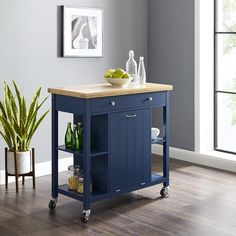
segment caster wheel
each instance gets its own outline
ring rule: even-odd
[[[57,204],[57,200],[50,200],[49,204],[48,205],[49,209],[54,210],[56,208]]]
[[[160,193],[163,199],[164,198],[169,198],[169,187],[163,187],[160,192]]]
[[[81,221],[84,223],[88,223],[90,214],[90,210],[85,211],[85,209],[81,214]]]

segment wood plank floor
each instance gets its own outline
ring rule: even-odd
[[[89,224],[83,224],[80,220],[80,215],[82,208],[82,204],[76,201],[60,195],[57,208],[54,213],[49,211],[47,207],[50,197],[50,176],[37,178],[37,188],[34,192],[31,187],[31,181],[27,180],[24,188],[20,187],[20,193],[16,196],[14,187],[11,183],[7,192],[4,186],[0,186],[0,236],[35,236],[96,235],[132,235],[185,236],[223,236],[236,235],[236,175],[232,173],[217,170],[175,160],[171,160],[171,176],[170,199],[161,199],[159,193],[161,185],[156,186],[97,203],[93,204],[91,209],[92,213]],[[160,171],[161,162],[155,157],[153,162],[156,171]],[[61,179],[66,178],[66,173],[62,173]]]

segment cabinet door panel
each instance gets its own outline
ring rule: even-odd
[[[110,183],[111,191],[117,191],[121,189],[125,186],[127,169],[127,166],[122,163],[126,163],[126,152],[127,146],[126,125],[126,121],[120,112],[115,114],[111,115],[110,122],[110,151],[109,156],[110,170]]]
[[[146,182],[150,181],[151,171],[151,151],[150,138],[151,134],[150,123],[150,109],[143,109],[141,110],[135,110],[131,112],[127,112],[115,113],[110,115],[110,159],[109,157],[110,165],[110,188],[112,192],[117,191],[142,184]]]
[[[135,159],[135,168],[136,184],[143,184],[150,181],[151,179],[151,143],[150,145],[151,135],[150,114],[150,110],[146,110],[142,112],[142,119],[137,119],[136,121],[135,134],[135,151],[134,155]]]

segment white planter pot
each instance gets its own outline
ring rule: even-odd
[[[16,156],[18,171],[18,175],[23,174],[30,173],[32,170],[32,164],[31,155],[30,151],[25,151],[27,152],[16,152]],[[7,151],[7,165],[8,173],[11,174],[15,175],[15,167],[14,156],[14,152]]]

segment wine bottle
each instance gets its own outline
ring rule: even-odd
[[[78,124],[78,135],[79,137],[80,149],[84,148],[83,147],[83,131],[82,124],[80,121]]]
[[[65,135],[65,145],[66,149],[72,149],[72,133],[71,122],[68,122],[67,125],[67,129]]]
[[[76,124],[73,125],[73,129],[72,144],[72,149],[75,150],[79,150],[80,148],[79,138],[78,133],[78,128]]]

